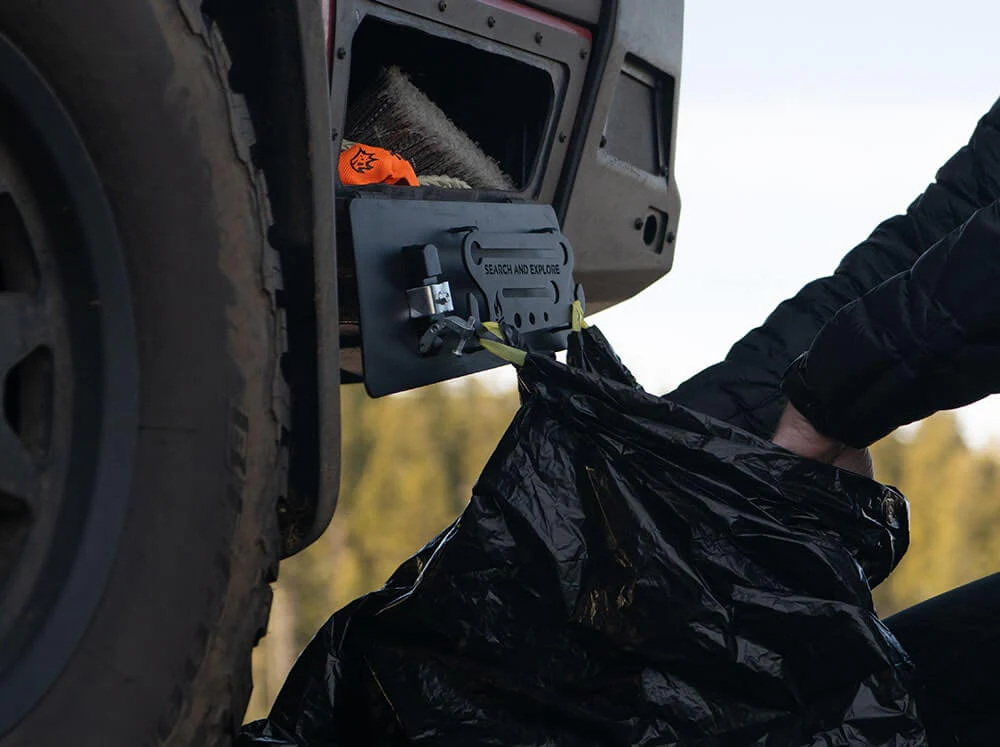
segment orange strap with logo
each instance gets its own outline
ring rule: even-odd
[[[407,160],[397,154],[382,148],[356,143],[340,152],[338,170],[341,184],[348,185],[385,184],[416,187],[420,185],[413,167]]]

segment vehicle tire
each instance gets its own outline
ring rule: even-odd
[[[228,56],[217,30],[194,0],[0,0],[0,383],[4,387],[0,437],[0,747],[106,747],[230,745],[250,696],[250,651],[264,632],[279,553],[276,505],[286,486],[284,434],[288,399],[279,366],[284,339],[278,258],[267,240],[270,218],[266,187],[252,159],[253,132],[243,100],[229,89]]]

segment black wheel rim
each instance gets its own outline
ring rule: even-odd
[[[0,736],[9,731],[35,705],[62,672],[83,635],[107,583],[120,538],[129,493],[138,419],[138,366],[128,278],[115,224],[99,177],[75,126],[44,78],[7,38],[0,34],[0,377],[3,399],[0,415]]]

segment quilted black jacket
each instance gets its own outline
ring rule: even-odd
[[[1000,100],[979,122],[969,142],[939,170],[935,182],[900,215],[881,223],[867,240],[846,255],[833,275],[814,281],[779,306],[763,324],[735,344],[724,361],[696,375],[668,396],[676,401],[764,436],[772,434],[787,397],[822,432],[854,446],[865,446],[901,425],[942,409],[955,408],[1000,390],[1000,202]]]

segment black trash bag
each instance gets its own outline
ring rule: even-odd
[[[797,457],[760,438],[641,391],[595,328],[573,336],[569,366],[532,354],[520,372],[523,404],[475,486],[471,503],[456,522],[396,571],[384,588],[357,600],[335,614],[308,645],[291,672],[267,720],[246,726],[240,744],[324,747],[352,745],[797,745],[922,745],[926,739],[906,683],[911,669],[907,657],[873,610],[870,589],[895,566],[908,544],[907,505],[896,491],[860,476]]]

